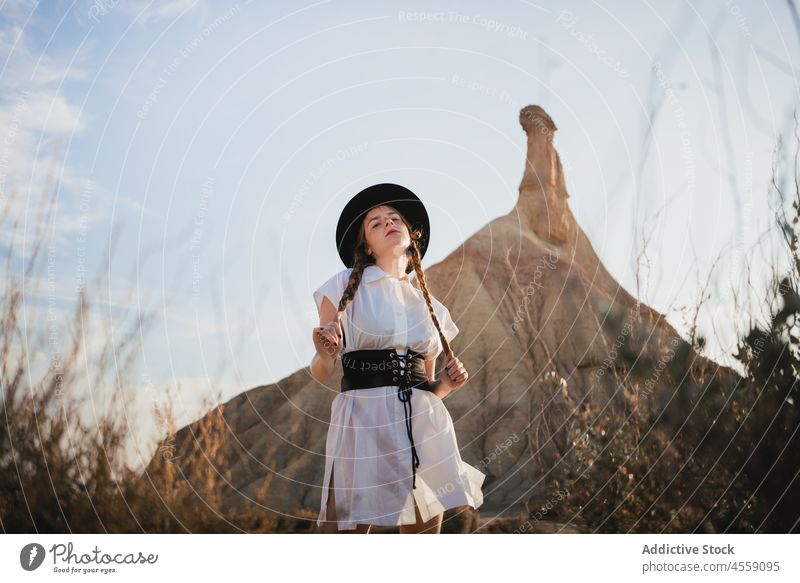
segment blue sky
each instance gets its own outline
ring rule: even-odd
[[[378,181],[408,184],[426,200],[436,230],[425,263],[432,266],[489,221],[513,210],[524,163],[525,137],[516,119],[521,106],[539,103],[559,126],[555,141],[566,170],[570,207],[609,271],[628,290],[667,315],[678,330],[686,330],[677,307],[693,304],[710,276],[715,300],[698,320],[707,331],[715,318],[722,343],[709,346],[709,355],[727,364],[735,320],[730,288],[744,289],[740,277],[745,251],[771,226],[767,190],[776,139],[791,136],[791,108],[798,96],[798,31],[784,2],[631,3],[627,2],[320,2],[96,2],[0,3],[0,131],[6,140],[0,162],[0,202],[15,188],[25,194],[13,208],[29,228],[45,219],[27,194],[44,185],[49,157],[58,143],[59,212],[52,226],[57,308],[71,314],[84,251],[90,273],[108,257],[110,239],[117,237],[108,286],[97,310],[121,327],[147,305],[156,310],[155,325],[144,342],[134,385],[177,388],[190,418],[200,400],[221,388],[226,398],[257,385],[276,381],[311,362],[310,330],[317,320],[311,291],[341,267],[332,242],[338,210],[355,191]],[[753,268],[756,281],[767,276],[771,247],[768,240]],[[735,242],[740,247],[711,270],[717,256]],[[650,284],[636,287],[637,262]],[[640,257],[644,238],[649,239],[647,258]],[[43,298],[27,298],[33,311]]]

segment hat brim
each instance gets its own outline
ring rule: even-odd
[[[391,206],[398,210],[411,225],[413,230],[418,228],[423,232],[422,236],[418,241],[420,260],[424,256],[428,246],[430,234],[430,224],[428,215],[424,205],[417,195],[407,188],[393,183],[382,183],[365,188],[353,197],[345,206],[339,218],[336,231],[336,243],[339,256],[346,267],[351,268],[354,264],[354,252],[357,236],[365,214],[373,207],[384,204]]]

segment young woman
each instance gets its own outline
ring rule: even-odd
[[[337,228],[337,249],[346,268],[333,276],[314,292],[321,323],[312,333],[316,352],[311,365],[312,375],[321,382],[331,375],[336,359],[341,357],[343,373],[342,390],[333,400],[327,440],[322,499],[317,527],[326,521],[344,532],[368,533],[372,525],[399,525],[400,533],[440,532],[444,509],[467,504],[477,509],[484,501],[481,488],[485,475],[461,459],[451,417],[441,399],[467,382],[468,374],[448,344],[459,331],[446,307],[429,294],[421,264],[430,237],[429,217],[420,199],[407,188],[385,182],[366,188],[350,200],[342,212]],[[434,378],[435,358],[444,350],[447,355],[445,369],[439,378]]]

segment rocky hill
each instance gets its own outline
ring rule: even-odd
[[[571,414],[568,402],[590,402],[614,413],[621,391],[626,390],[626,368],[616,356],[624,350],[656,360],[685,344],[660,313],[638,302],[606,271],[570,210],[562,165],[553,143],[557,125],[539,106],[526,106],[518,117],[527,139],[527,154],[517,203],[512,211],[489,222],[439,263],[425,269],[431,292],[448,306],[461,331],[452,344],[471,375],[469,383],[444,401],[455,422],[463,458],[486,473],[484,512],[493,515],[507,513],[520,514],[547,496],[548,481],[562,471],[558,460],[565,441],[564,422]],[[338,390],[342,369],[338,368],[324,386],[314,380],[306,367],[273,384],[256,387],[228,401],[222,409],[227,431],[224,458],[235,490],[226,500],[226,505],[246,510],[251,495],[266,482],[274,509],[291,514],[302,508],[319,509],[326,437],[331,402]],[[203,455],[199,448],[192,448],[194,429],[201,420],[180,430],[175,439],[182,451]],[[641,404],[654,406],[670,391],[654,376],[651,396]],[[693,373],[701,377],[720,368],[717,364],[696,356]]]

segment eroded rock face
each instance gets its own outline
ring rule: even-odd
[[[519,188],[520,194],[516,207],[516,211],[526,228],[542,238],[558,244],[564,244],[576,233],[569,228],[575,223],[570,218],[567,204],[568,194],[564,185],[563,171],[559,157],[553,145],[553,139],[557,128],[551,118],[541,107],[533,105],[524,108],[520,111],[519,120],[527,136],[527,152],[523,177]]]
[[[624,348],[656,359],[666,350],[685,345],[660,314],[636,301],[605,269],[570,211],[561,161],[553,143],[557,125],[541,107],[533,105],[521,109],[519,119],[527,138],[527,155],[516,208],[479,230],[440,263],[425,270],[430,291],[448,306],[461,331],[452,346],[472,376],[467,384],[444,401],[454,420],[464,460],[486,473],[484,513],[524,511],[526,505],[547,496],[548,482],[558,475],[565,440],[564,425],[573,413],[573,403],[584,401],[617,412],[625,374],[615,356]],[[292,514],[302,507],[316,511],[319,507],[330,406],[340,384],[341,369],[339,365],[325,385],[318,384],[304,368],[275,384],[256,387],[224,404],[224,415],[230,431],[224,456],[239,494],[230,495],[227,504],[247,509],[247,496],[268,480],[273,509]],[[191,443],[193,425],[180,430],[177,442]],[[658,390],[642,397],[642,406],[656,406]],[[697,356],[696,368],[718,367]],[[548,372],[556,375],[556,381],[543,379]]]

